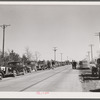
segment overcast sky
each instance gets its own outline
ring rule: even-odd
[[[6,28],[5,50],[7,51],[8,49],[12,50],[12,49],[17,53],[18,53],[22,56],[23,53],[25,53],[25,48],[29,46],[30,51],[34,53],[36,51],[40,52],[41,56],[41,59],[54,59],[54,56],[53,47],[57,47],[57,60],[61,59],[60,53],[63,53],[63,60],[67,60],[67,55],[69,59],[81,60],[85,58],[87,54],[87,52],[91,50],[90,49],[89,44],[94,44],[93,49],[93,53],[94,57],[97,57],[97,52],[99,49],[99,40],[97,36],[94,34],[100,31],[100,6],[79,6],[71,5],[73,6],[68,5],[64,6],[49,6],[51,5],[45,6],[38,6],[34,5],[30,6],[9,6],[11,5],[7,6],[0,5],[0,25],[4,24],[8,24],[12,25]],[[0,48],[2,51],[2,28],[0,28]]]

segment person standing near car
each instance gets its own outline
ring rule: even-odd
[[[72,68],[75,69],[76,69],[77,62],[76,61],[72,61]]]
[[[79,67],[82,68],[83,66],[83,62],[81,60],[79,63]]]
[[[37,73],[37,67],[38,65],[36,61],[34,65],[34,69]]]
[[[51,68],[51,64],[49,60],[47,62],[48,69],[50,70]]]
[[[55,66],[55,61],[51,60],[53,61],[51,61],[52,67],[53,70]]]

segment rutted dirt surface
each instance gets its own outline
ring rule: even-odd
[[[100,92],[100,78],[99,80],[98,76],[94,75],[96,76],[93,76],[90,69],[86,68],[82,69],[78,69],[80,74],[79,77],[82,84],[83,92]]]
[[[72,66],[71,65],[67,65],[65,66],[59,67],[54,69],[42,71],[40,72],[35,72],[21,76],[20,76],[13,78],[12,78],[1,80],[0,85],[0,91],[6,92],[9,91],[25,92],[27,91],[34,92],[38,91],[53,92],[82,92],[82,85],[79,79],[80,70],[72,69]]]
[[[62,73],[57,74],[52,77],[51,77],[44,81],[39,83],[40,84],[35,84],[37,85],[30,87],[32,88],[25,89],[25,93],[27,91],[39,91],[54,92],[82,92],[82,88],[81,83],[79,80],[78,74],[79,76],[79,71],[78,70],[74,70],[70,67],[72,66],[68,66],[69,68],[68,69],[61,72]]]

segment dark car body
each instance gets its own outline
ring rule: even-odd
[[[14,62],[8,62],[7,66],[1,66],[1,69],[3,77],[10,76],[14,76],[14,77],[18,75],[22,75],[23,74],[24,76],[25,72],[25,69],[21,63],[22,62],[16,62],[12,61]]]
[[[36,70],[43,70],[47,69],[47,66],[45,61],[38,61],[37,64],[36,68],[38,69]]]

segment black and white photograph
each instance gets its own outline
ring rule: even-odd
[[[24,93],[28,92],[29,93],[34,92],[38,95],[48,95],[53,92],[60,93],[60,92],[67,93],[83,93],[88,92],[86,93],[100,92],[100,2],[98,5],[94,4],[84,3],[80,5],[79,3],[75,4],[74,3],[70,4],[65,4],[63,5],[59,3],[58,5],[54,4],[36,4],[32,3],[28,4],[0,4],[0,92],[15,92]]]

